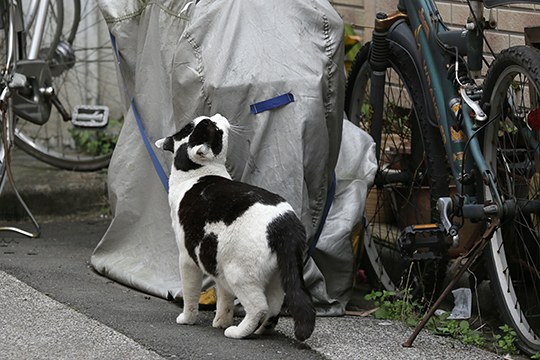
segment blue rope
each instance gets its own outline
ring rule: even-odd
[[[129,102],[131,102],[131,106],[140,132],[144,143],[151,160],[156,171],[164,188],[167,193],[169,192],[169,186],[168,177],[160,163],[150,143],[143,126],[133,99]]]
[[[333,178],[327,193],[326,200],[323,210],[321,218],[316,232],[310,244],[307,252],[306,261],[311,257],[315,249],[323,229],[332,204],[335,196],[336,186],[336,181],[337,183],[335,172]]]
[[[146,133],[142,122],[133,98],[129,93],[128,90],[124,83],[124,89],[130,100],[131,107],[144,143],[144,144],[152,162],[156,172],[159,177],[162,184],[164,188],[167,193],[169,192],[169,188],[168,177],[165,172],[154,151]],[[119,66],[120,64],[120,59],[119,54],[117,49],[116,40],[113,34],[110,34],[112,46],[117,60]]]

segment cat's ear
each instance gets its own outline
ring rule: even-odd
[[[174,152],[174,140],[170,137],[167,137],[160,139],[155,142],[156,147],[167,151]]]
[[[160,139],[156,141],[155,142],[155,146],[160,149],[163,149],[163,145],[166,139],[167,138],[164,138]]]

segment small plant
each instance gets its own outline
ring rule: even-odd
[[[365,296],[365,300],[373,301],[374,305],[378,308],[373,314],[374,317],[380,319],[399,320],[405,322],[407,325],[412,326],[416,325],[419,321],[421,316],[421,305],[416,301],[411,299],[406,292],[403,296],[398,296],[395,292],[383,290],[384,291],[373,291]]]
[[[453,320],[449,320],[445,321],[441,325],[436,328],[436,333],[441,335],[445,335],[450,336],[459,340],[465,344],[472,345],[479,347],[483,347],[487,341],[480,331],[472,329],[469,322],[465,320],[459,321]]]
[[[518,350],[515,344],[517,338],[517,334],[509,325],[504,325],[499,327],[500,330],[502,330],[503,334],[499,334],[495,335],[496,345],[497,347],[506,353],[511,354],[519,354]]]
[[[488,337],[480,331],[481,327],[477,329],[473,329],[470,322],[466,320],[447,320],[448,313],[443,315],[431,317],[426,327],[436,334],[446,336],[450,336],[460,341],[465,344],[483,348],[488,348],[494,339],[496,348],[507,354],[516,355],[521,353],[516,346],[517,335],[513,328],[508,325],[504,325],[499,327],[503,334],[494,335],[494,338]],[[404,293],[398,293],[384,290],[382,291],[373,291],[365,296],[365,300],[372,301],[377,308],[372,315],[378,319],[396,320],[401,321],[410,326],[415,326],[420,320],[423,315],[423,308],[420,302],[412,299],[411,290]],[[540,352],[531,356],[530,359],[535,360],[540,360]]]
[[[78,128],[70,128],[71,135],[78,149],[89,155],[95,156],[104,155],[111,153],[116,144],[118,137],[118,135],[104,129],[93,130]],[[108,128],[119,128],[122,124],[122,119],[109,119]]]

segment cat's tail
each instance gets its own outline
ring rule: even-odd
[[[285,292],[285,302],[294,321],[294,328],[295,336],[298,340],[303,341],[310,337],[315,327],[315,319],[316,315],[312,299],[305,286],[303,275],[303,260],[306,234],[303,225],[292,211],[282,215],[278,221],[274,222],[274,228],[270,231],[277,255],[277,260],[280,271],[282,285]]]

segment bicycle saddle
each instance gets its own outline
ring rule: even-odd
[[[540,0],[484,0],[484,6],[487,8],[491,8],[503,5],[506,5],[518,3],[529,3],[540,4]]]

